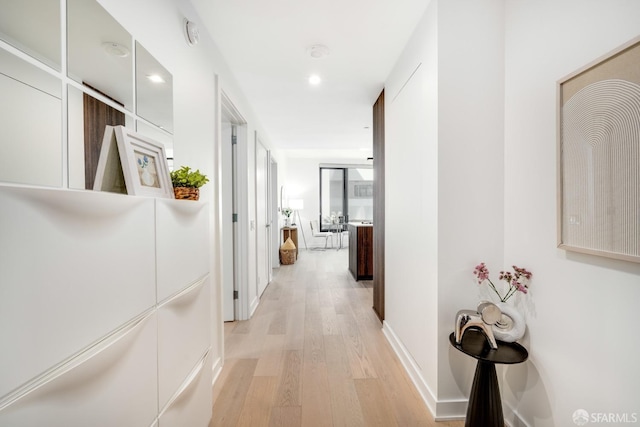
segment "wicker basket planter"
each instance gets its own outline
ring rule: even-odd
[[[281,264],[286,265],[290,265],[295,263],[296,251],[294,248],[293,250],[287,249],[280,249],[280,260]]]
[[[296,247],[290,237],[285,242],[280,248],[280,263],[283,265],[290,265],[295,263],[296,257]]]
[[[173,186],[174,190],[175,199],[188,200],[199,200],[199,188],[209,182],[209,179],[197,169],[193,170],[187,166],[181,166],[180,168],[170,172],[171,182]]]
[[[190,200],[199,200],[199,188],[187,187],[174,187],[174,191],[175,199]]]

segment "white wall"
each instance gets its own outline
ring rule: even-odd
[[[455,1],[444,2],[432,1],[422,21],[386,83],[386,210],[386,309],[385,331],[401,352],[426,401],[440,419],[463,413],[473,371],[473,364],[449,346],[448,339],[457,309],[475,307],[478,295],[470,273],[479,261],[494,263],[502,260],[503,139],[502,80],[503,76],[502,25],[502,0],[478,2]]]
[[[531,301],[527,335],[524,342],[530,352],[530,360],[522,369],[505,371],[502,394],[530,426],[572,426],[572,414],[578,409],[594,412],[619,413],[640,413],[638,404],[640,372],[637,355],[640,345],[636,324],[637,303],[640,299],[640,265],[562,251],[556,247],[556,81],[640,34],[640,2],[629,0],[598,1],[594,0],[539,1],[507,2],[506,14],[505,151],[505,265],[521,262],[532,270]]]
[[[478,2],[461,0],[439,2],[438,106],[438,143],[439,147],[438,200],[438,343],[438,397],[440,401],[456,400],[468,394],[468,385],[471,375],[460,376],[461,372],[475,367],[475,362],[448,345],[447,339],[452,330],[456,311],[462,308],[475,308],[477,301],[477,287],[472,279],[473,267],[483,260],[496,271],[502,269],[503,248],[504,126],[504,0],[485,0]]]
[[[433,0],[411,41],[386,82],[386,275],[386,310],[385,331],[437,418],[463,416],[476,361],[452,349],[448,341],[457,309],[474,308],[481,295],[471,273],[476,263],[485,261],[494,275],[513,264],[527,267],[534,275],[528,300],[515,300],[527,316],[528,330],[522,342],[530,351],[529,362],[499,369],[505,414],[511,425],[570,426],[574,410],[583,408],[590,412],[636,412],[640,369],[634,361],[638,343],[634,337],[632,304],[640,295],[640,265],[556,250],[556,105],[556,80],[639,34],[640,3],[629,1],[503,1]],[[604,373],[599,380],[593,377],[595,369]],[[616,302],[602,304],[605,295]]]
[[[438,279],[438,142],[437,83],[438,27],[437,22],[438,2],[431,2],[419,27],[385,84],[385,221],[385,317],[384,328],[407,353],[405,363],[412,365],[417,383],[422,384],[421,391],[434,412],[437,389],[437,359],[438,339],[437,335]]]

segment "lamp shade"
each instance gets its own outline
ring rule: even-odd
[[[304,207],[304,200],[302,199],[290,199],[289,202],[289,207],[294,210],[302,210]]]

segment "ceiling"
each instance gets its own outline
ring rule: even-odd
[[[425,11],[430,0],[325,0],[321,2],[306,0],[192,0],[205,28],[219,48],[267,135],[273,149],[372,149],[372,106],[383,88],[384,82]],[[330,52],[327,56],[317,59],[309,56],[308,47],[319,44],[326,46]],[[308,76],[318,74],[323,81],[314,87],[308,83]]]

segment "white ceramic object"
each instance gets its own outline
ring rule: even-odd
[[[502,302],[497,304],[502,312],[501,318],[497,323],[492,326],[494,335],[497,340],[508,342],[515,342],[524,336],[526,325],[524,317],[512,306]]]

